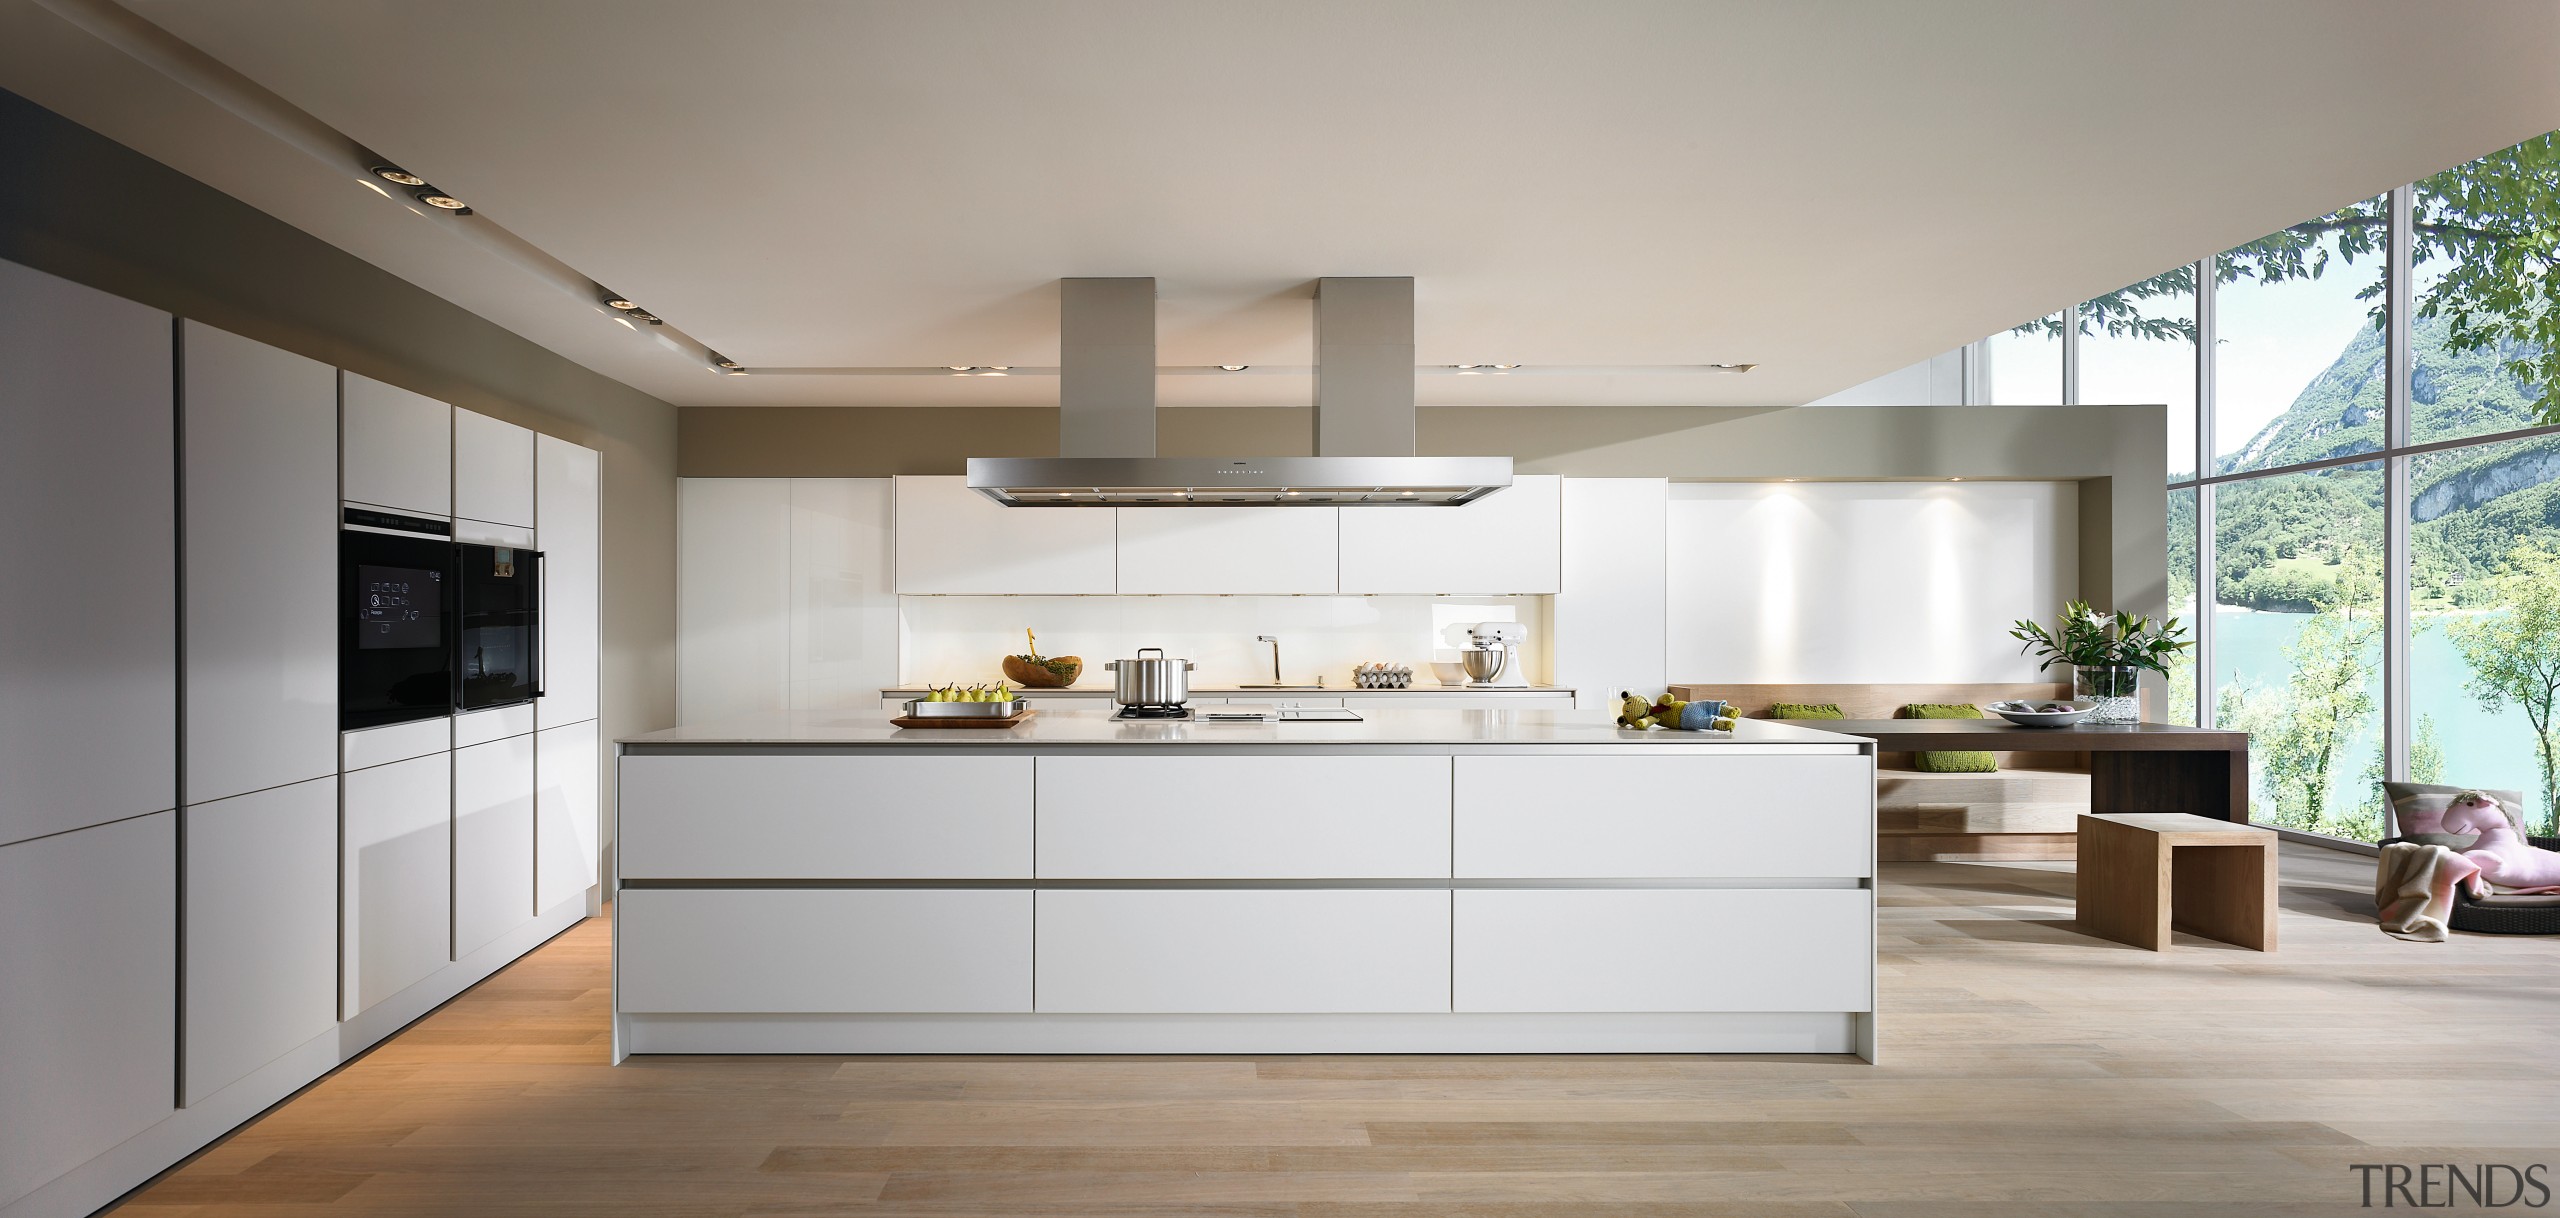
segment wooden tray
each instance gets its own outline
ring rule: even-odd
[[[1009,728],[1020,724],[1037,713],[1036,708],[1027,708],[1013,716],[1001,718],[969,716],[910,717],[901,715],[891,719],[892,725],[903,728],[929,729],[948,728]]]

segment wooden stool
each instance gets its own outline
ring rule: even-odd
[[[2095,935],[2155,951],[2168,947],[2172,928],[2262,951],[2276,950],[2277,835],[2266,829],[2182,813],[2082,814],[2078,819],[2077,919],[2082,928]]]

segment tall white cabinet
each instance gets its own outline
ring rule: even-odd
[[[13,263],[0,262],[0,511],[11,524],[0,535],[0,753],[0,845],[171,808],[176,802],[176,628],[172,591],[176,547],[171,316]]]
[[[186,641],[186,802],[196,804],[333,774],[337,767],[337,645],[338,373],[327,365],[189,320],[180,324],[185,534],[182,584]]]
[[[193,321],[179,322],[183,551],[185,799],[184,815],[184,1102],[197,1103],[328,1029],[335,1022],[338,764],[336,635],[339,375],[324,364]]]
[[[679,497],[679,693],[681,716],[689,721],[787,709],[868,709],[897,678],[897,605],[892,585],[891,488],[886,480],[788,479],[692,479],[681,482]]]

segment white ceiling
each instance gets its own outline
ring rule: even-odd
[[[2043,312],[2560,125],[2560,5],[2541,0],[2415,6],[2394,0],[1872,3],[944,2],[697,3],[684,0],[126,0],[126,7],[456,195],[508,230],[753,366],[1055,365],[1057,277],[1150,274],[1160,281],[1162,364],[1310,363],[1310,279],[1325,274],[1416,276],[1418,362],[1613,366],[1759,362],[1754,374],[1424,378],[1424,402],[1788,405],[1813,399]],[[1003,404],[1054,400],[1052,377],[713,376],[447,230],[474,221],[412,215],[90,38],[56,15],[106,0],[0,0],[0,82],[603,372],[678,404]],[[1166,378],[1164,402],[1305,402],[1304,377]]]

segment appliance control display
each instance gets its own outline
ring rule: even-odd
[[[442,572],[423,569],[359,564],[358,569],[360,595],[358,648],[364,650],[436,647],[441,645]]]

